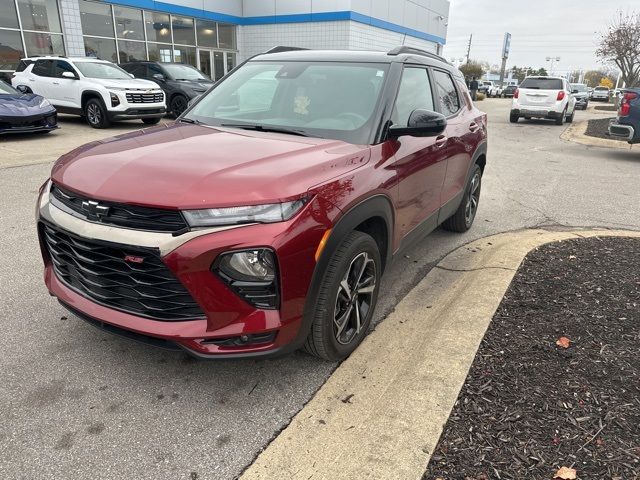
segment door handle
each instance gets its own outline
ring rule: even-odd
[[[59,82],[53,82],[52,81],[53,85],[59,85]]]
[[[448,139],[446,136],[441,135],[436,138],[435,143],[434,143],[436,148],[441,148],[447,143]]]
[[[474,133],[480,129],[480,127],[476,122],[472,122],[469,126],[469,130],[473,133]]]
[[[29,78],[29,81],[34,82],[35,82],[35,79]]]

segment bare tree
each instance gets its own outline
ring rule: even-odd
[[[458,68],[463,74],[467,80],[471,80],[474,76],[479,80],[483,75],[485,71],[481,63],[471,60]]]
[[[623,82],[629,87],[635,86],[640,84],[640,14],[634,12],[626,14],[619,12],[618,17],[610,26],[607,32],[603,34],[598,48],[595,53],[602,61],[614,63],[621,71]]]

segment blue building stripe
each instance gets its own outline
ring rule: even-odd
[[[180,15],[189,16],[225,23],[240,25],[260,25],[294,23],[309,23],[333,21],[345,21],[349,20],[398,33],[444,45],[446,44],[446,39],[441,37],[352,11],[340,11],[297,14],[242,17],[199,9],[153,0],[108,0],[106,3],[110,3],[149,10],[153,10]]]

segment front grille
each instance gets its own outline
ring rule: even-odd
[[[102,305],[146,318],[169,321],[205,318],[204,313],[186,289],[162,261],[158,249],[134,247],[113,243],[96,241],[76,236],[53,227],[47,224],[41,223],[40,227],[43,240],[50,257],[56,276],[67,286],[93,301]]]
[[[110,224],[132,229],[162,232],[177,232],[187,229],[188,225],[179,211],[136,206],[103,201],[97,202],[86,197],[73,193],[54,184],[51,188],[51,196],[64,206],[73,211],[79,213],[88,220],[106,224]]]
[[[128,103],[160,103],[164,101],[164,97],[163,93],[141,93],[126,93],[126,98]]]

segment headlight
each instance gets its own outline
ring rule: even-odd
[[[46,108],[51,106],[51,104],[47,99],[43,98],[40,103],[39,106],[39,108]]]
[[[296,214],[307,202],[308,198],[303,198],[294,201],[282,203],[253,206],[247,206],[197,210],[186,210],[182,212],[190,226],[195,227],[231,225],[249,223],[274,223],[288,220]]]

